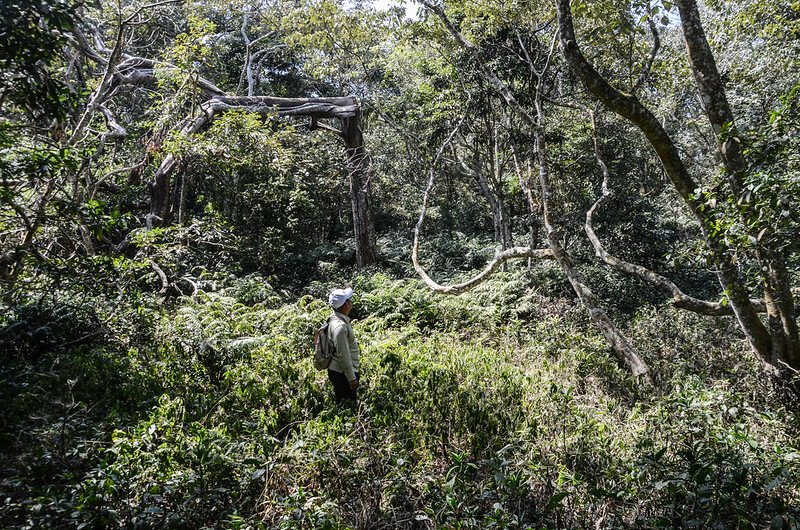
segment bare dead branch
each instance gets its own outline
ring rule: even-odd
[[[125,24],[120,24],[117,29],[114,47],[111,51],[109,58],[105,63],[106,67],[103,76],[99,85],[90,98],[86,108],[77,123],[67,143],[69,145],[73,145],[78,142],[88,124],[91,117],[99,105],[103,103],[111,87],[112,78],[114,73],[114,66],[121,55],[125,29]]]
[[[424,270],[418,264],[418,250],[416,245],[412,250],[412,259],[415,269],[427,286],[437,292],[453,295],[458,295],[468,291],[477,286],[494,273],[502,264],[511,259],[515,259],[526,258],[540,260],[547,260],[554,259],[554,255],[552,249],[535,249],[528,247],[513,247],[506,250],[495,255],[491,262],[479,273],[465,282],[444,286],[437,283],[428,276]]]
[[[107,60],[91,45],[85,35],[76,24],[72,29],[72,37],[76,46],[80,52],[97,62],[101,64],[106,64]]]
[[[338,135],[342,135],[342,131],[328,125],[324,123],[320,123],[317,118],[312,117],[307,127],[311,130],[325,130],[333,133]]]
[[[103,135],[106,139],[122,139],[127,137],[127,131],[117,121],[109,109],[102,104],[98,107],[102,114],[104,115],[109,132]]]

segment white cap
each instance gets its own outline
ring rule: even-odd
[[[344,289],[336,289],[332,291],[329,295],[328,299],[329,303],[334,309],[338,309],[342,306],[353,296],[354,292],[352,288],[348,288]]]

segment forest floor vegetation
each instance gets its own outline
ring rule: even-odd
[[[356,411],[336,408],[324,373],[312,369],[310,337],[329,312],[323,300],[341,270],[295,295],[275,290],[259,276],[230,278],[194,295],[166,300],[144,295],[134,303],[99,298],[85,312],[67,311],[76,293],[60,292],[60,304],[4,308],[0,436],[0,526],[19,528],[588,528],[797,528],[800,523],[800,408],[788,390],[766,382],[730,321],[688,315],[666,307],[639,310],[624,327],[654,370],[653,387],[638,387],[572,298],[543,292],[526,271],[502,273],[471,293],[458,297],[435,296],[416,280],[398,279],[375,270],[355,276],[355,331],[362,345],[362,397]]]

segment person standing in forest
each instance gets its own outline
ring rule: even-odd
[[[354,292],[350,287],[343,289],[336,289],[331,292],[328,299],[330,305],[333,309],[333,314],[330,320],[328,335],[334,349],[335,353],[328,368],[328,377],[333,386],[337,405],[347,400],[353,407],[357,399],[357,391],[359,384],[359,347],[355,337],[349,316],[353,306],[352,299]]]

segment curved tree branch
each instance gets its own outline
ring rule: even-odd
[[[636,97],[620,92],[595,70],[578,47],[573,26],[570,0],[556,0],[562,53],[571,70],[591,93],[612,111],[632,122],[645,136],[658,155],[666,173],[685,202],[700,222],[706,244],[716,261],[718,278],[721,286],[726,290],[734,312],[754,351],[763,359],[769,358],[771,347],[771,339],[766,328],[759,318],[750,300],[749,294],[723,242],[713,235],[711,228],[715,222],[715,213],[709,208],[703,209],[703,199],[695,193],[699,187],[689,173],[680,156],[677,147],[656,117]]]
[[[685,294],[680,288],[667,278],[640,265],[624,261],[608,253],[593,228],[593,216],[610,198],[612,194],[608,187],[609,175],[609,170],[600,152],[595,120],[593,111],[588,110],[593,132],[593,144],[595,157],[603,175],[601,187],[601,195],[586,214],[585,231],[593,247],[598,258],[615,270],[638,277],[672,294],[672,302],[676,307],[707,315],[720,316],[733,315],[733,310],[729,305],[699,299]],[[750,300],[759,312],[766,312],[766,306],[763,300]]]
[[[418,241],[415,237],[415,242],[412,248],[412,260],[415,270],[427,286],[433,290],[445,294],[458,295],[468,291],[477,286],[494,273],[502,264],[511,259],[528,258],[528,259],[547,260],[555,259],[552,249],[535,249],[528,247],[513,247],[495,255],[495,256],[481,272],[468,280],[458,284],[442,285],[431,279],[418,263]]]
[[[501,265],[509,259],[518,258],[553,259],[553,252],[549,249],[533,249],[529,247],[514,247],[506,250],[496,255],[483,271],[465,282],[444,286],[432,280],[419,263],[419,244],[421,228],[425,217],[431,192],[435,184],[435,168],[444,151],[454,138],[466,118],[465,114],[440,147],[436,154],[429,170],[429,180],[423,198],[421,212],[415,227],[411,256],[414,269],[428,287],[437,292],[454,295],[463,293],[477,286],[490,276]]]
[[[166,294],[168,291],[171,284],[170,283],[165,273],[153,260],[149,260],[151,268],[156,272],[160,279],[162,285],[159,294]]]

